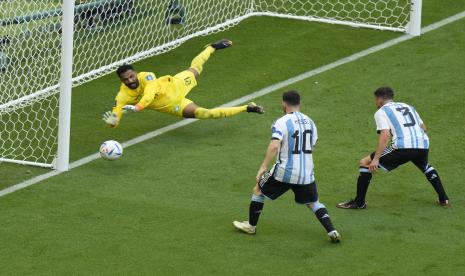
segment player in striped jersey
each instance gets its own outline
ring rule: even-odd
[[[413,106],[403,103],[393,102],[394,92],[392,88],[388,87],[381,87],[374,92],[376,104],[379,110],[375,113],[375,119],[378,133],[380,134],[378,146],[376,152],[360,160],[360,172],[357,183],[357,195],[355,199],[338,204],[337,207],[345,209],[366,209],[365,198],[369,184],[371,180],[373,172],[379,168],[389,171],[393,170],[404,163],[411,162],[422,171],[435,190],[438,195],[438,203],[445,207],[449,207],[449,199],[444,189],[440,178],[435,168],[430,165],[428,160],[429,146],[429,138],[426,133],[427,129],[420,116]],[[391,146],[387,145],[391,139]]]
[[[265,198],[276,199],[286,192],[291,189],[294,193],[296,202],[305,205],[312,210],[320,222],[326,230],[332,242],[339,242],[340,236],[333,226],[326,208],[319,200],[314,175],[314,167],[312,153],[318,138],[317,129],[313,121],[307,116],[300,112],[300,95],[295,91],[290,91],[283,94],[283,108],[285,115],[276,121],[272,127],[272,137],[264,160],[257,174],[256,179],[257,183],[254,188],[252,198],[249,209],[249,221],[234,221],[233,224],[237,229],[249,234],[255,234],[259,216],[263,208]],[[269,164],[276,155],[278,155],[276,163],[270,171],[266,172]]]

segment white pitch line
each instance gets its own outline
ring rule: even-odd
[[[268,94],[277,90],[288,86],[322,73],[342,65],[352,62],[369,55],[411,39],[416,38],[406,34],[399,37],[367,49],[341,59],[334,62],[306,72],[281,82],[272,85],[222,105],[222,107],[239,105],[247,102],[251,100]],[[180,128],[198,121],[197,119],[185,119],[137,137],[123,143],[122,144],[125,148],[142,142],[176,129]],[[4,189],[0,191],[0,197],[4,196],[38,183],[44,180],[62,173],[58,171],[51,171],[49,172],[32,178]],[[422,33],[424,34],[442,27],[465,17],[465,11],[462,12],[422,28]],[[70,169],[74,169],[99,158],[99,153],[88,156],[73,162],[70,165]]]

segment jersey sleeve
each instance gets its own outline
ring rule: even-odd
[[[282,122],[279,120],[277,120],[272,126],[272,140],[279,140],[281,141],[283,139],[285,131],[285,129]]]
[[[117,95],[115,99],[115,102],[112,112],[117,114],[118,118],[118,125],[120,121],[121,120],[123,111],[123,107],[128,103],[128,96],[121,90],[120,90]],[[119,126],[117,125],[113,126],[115,127]]]
[[[316,145],[318,138],[318,133],[316,125],[312,122],[312,139],[311,144],[312,142],[312,147]]]
[[[152,103],[155,97],[156,91],[156,82],[155,75],[152,73],[148,73],[147,75],[143,77],[143,81],[145,86],[142,98],[140,100],[136,105],[139,110],[141,110],[145,108]]]
[[[380,110],[378,110],[375,114],[375,116],[374,116],[376,124],[377,130],[379,132],[382,130],[390,129],[389,122],[389,121],[384,111]]]
[[[418,123],[418,124],[422,125],[420,124],[424,124],[424,123],[419,114],[416,110],[416,109],[412,107],[413,112]]]

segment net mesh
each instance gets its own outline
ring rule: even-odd
[[[398,29],[400,31],[405,29],[409,21],[409,17],[411,8],[410,4],[410,0],[299,0],[295,1],[279,0],[258,0],[255,8],[259,11],[285,15],[307,17],[308,19],[321,20],[337,23],[355,24],[370,25],[374,27]]]
[[[103,0],[85,1],[75,1],[74,30],[73,85],[78,85],[96,78],[113,70],[119,65],[132,62],[173,49],[190,38],[224,30],[248,17],[256,15],[271,15],[342,23],[366,25],[404,30],[409,20],[410,0],[231,0]],[[61,48],[62,0],[0,0],[0,161],[16,161],[48,166],[52,164],[57,152],[58,106]]]
[[[56,154],[58,105],[58,85],[60,74],[60,38],[61,6],[59,1],[20,1],[2,0],[0,6],[0,158],[7,159],[32,162],[42,164],[50,164]],[[37,96],[32,96],[39,91],[45,92]]]

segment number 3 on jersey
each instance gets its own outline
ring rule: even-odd
[[[311,154],[312,152],[312,147],[311,145],[312,141],[312,131],[310,130],[305,130],[302,134],[302,144],[300,144],[300,138],[301,134],[300,131],[296,130],[291,137],[294,138],[294,149],[291,154],[299,154],[303,152],[305,154]]]
[[[416,123],[415,119],[413,115],[408,107],[399,107],[401,108],[396,108],[397,111],[403,113],[401,114],[405,117],[409,117],[410,122],[403,124],[404,127],[411,127],[416,125]],[[407,119],[406,120],[407,122]]]

